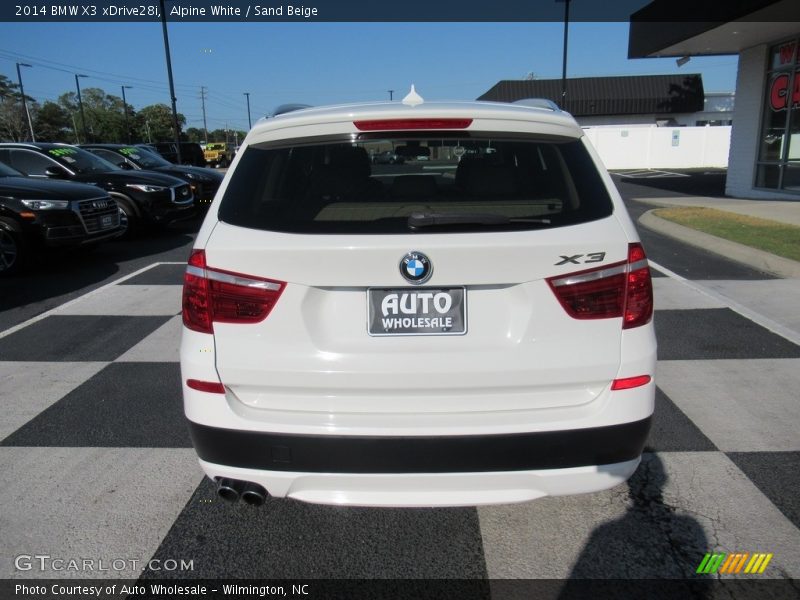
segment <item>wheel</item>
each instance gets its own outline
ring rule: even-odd
[[[0,276],[7,276],[19,271],[27,260],[27,246],[21,233],[0,227]]]
[[[130,238],[134,233],[136,229],[136,225],[137,218],[131,206],[125,201],[117,198],[118,209],[122,231],[121,238]]]

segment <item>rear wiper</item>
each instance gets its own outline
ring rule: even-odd
[[[552,220],[545,218],[515,218],[502,215],[487,213],[446,213],[424,212],[413,212],[408,219],[408,227],[413,230],[421,228],[455,225],[502,225],[520,223],[542,224],[549,225]]]

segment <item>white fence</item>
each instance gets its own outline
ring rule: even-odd
[[[604,126],[584,128],[584,131],[608,169],[633,169],[696,168],[727,167],[731,132],[731,126],[687,127],[641,127]]]

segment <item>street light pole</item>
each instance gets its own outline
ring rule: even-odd
[[[564,33],[563,48],[562,71],[562,79],[561,100],[560,107],[565,110],[566,104],[566,99],[567,91],[566,87],[567,73],[568,34],[570,0],[555,0],[558,2],[564,2],[565,6],[564,17]]]
[[[75,74],[75,78],[79,107],[81,116],[83,137],[85,142],[89,141],[87,134],[85,117],[84,110],[82,102],[81,92],[79,82],[79,78],[85,78],[89,76],[82,74]]]
[[[124,124],[126,136],[126,143],[131,145],[130,131],[128,125],[128,115],[126,98],[125,93],[125,89],[132,89],[132,86],[121,85],[124,113]]]
[[[246,97],[247,103],[248,125],[248,130],[252,128],[251,118],[250,103],[250,93],[248,92],[243,93]]]
[[[30,133],[32,142],[36,142],[30,112],[28,108],[23,86],[20,67],[32,67],[32,65],[25,63],[21,63],[17,62],[16,66],[18,77],[18,81],[23,105],[27,118]]]
[[[160,6],[163,36],[171,100],[173,128],[176,146],[177,164],[182,164],[180,140],[180,129],[178,121],[176,103],[177,99],[175,95],[174,85],[168,36],[166,15],[165,6],[165,0],[159,0]]]

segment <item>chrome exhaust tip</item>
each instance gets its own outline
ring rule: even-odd
[[[263,487],[255,483],[249,482],[245,483],[241,493],[241,499],[246,503],[253,506],[260,506],[264,504],[269,494]]]
[[[220,498],[229,502],[236,502],[240,497],[242,486],[241,482],[235,480],[224,478],[220,478],[217,483],[217,493]]]

